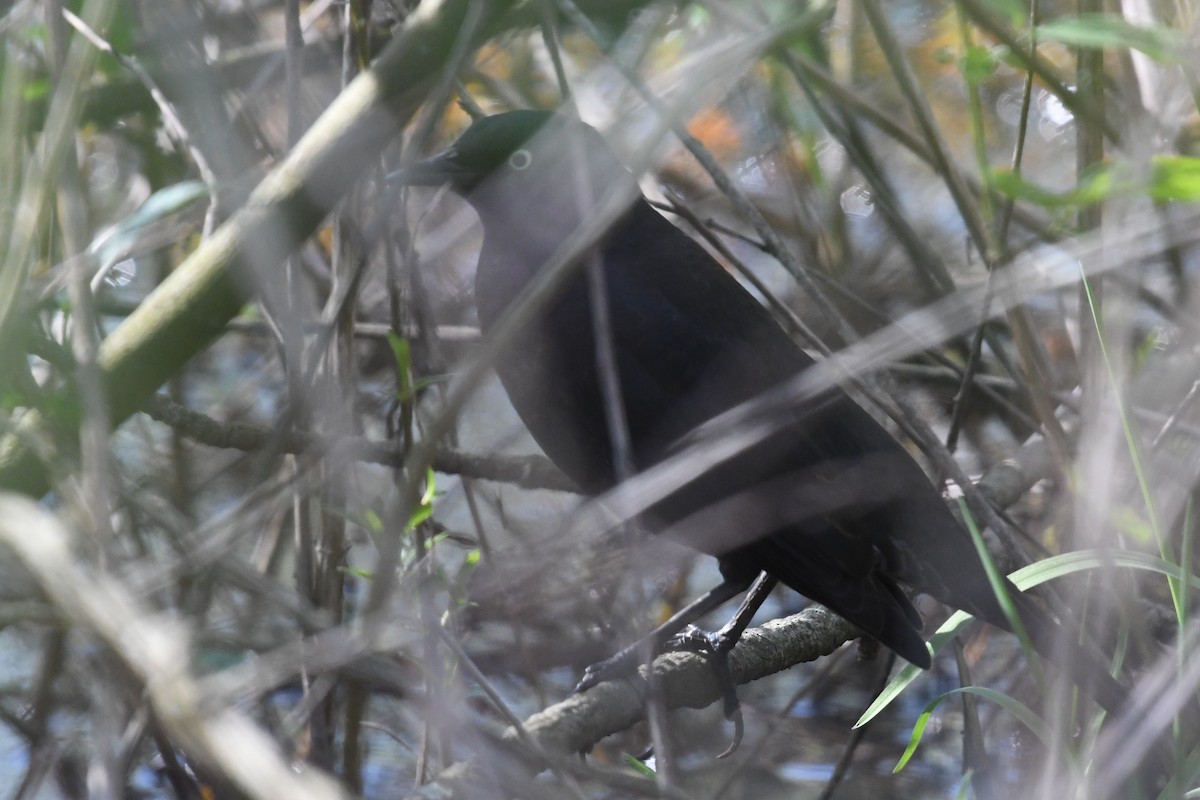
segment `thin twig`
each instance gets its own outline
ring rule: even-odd
[[[215,226],[219,196],[217,178],[201,150],[192,142],[191,137],[179,114],[153,78],[141,65],[136,58],[122,53],[116,49],[90,26],[68,9],[64,8],[62,12],[64,19],[99,50],[110,55],[119,63],[131,71],[147,90],[162,115],[165,130],[172,139],[189,153],[203,182],[208,189],[210,201],[204,224],[204,236],[210,235]]]

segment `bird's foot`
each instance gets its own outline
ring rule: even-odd
[[[691,624],[668,641],[666,649],[695,652],[707,656],[722,693],[725,717],[734,722],[734,737],[728,748],[717,757],[722,759],[733,754],[741,744],[744,733],[744,721],[729,660],[729,653],[738,640],[723,629],[716,632],[705,631]]]
[[[574,694],[582,693],[605,681],[621,678],[626,678],[635,673],[642,654],[643,644],[640,642],[625,648],[609,658],[595,664],[590,665],[586,668],[582,677],[573,689]]]
[[[744,721],[729,660],[729,653],[738,640],[724,629],[714,632],[705,631],[690,624],[679,633],[671,637],[658,652],[683,651],[706,655],[722,692],[725,717],[734,723],[734,737],[730,745],[717,758],[724,758],[734,753],[741,744],[744,734]],[[628,678],[635,673],[644,656],[645,642],[639,642],[625,648],[606,660],[588,666],[572,693],[582,693],[608,680]]]

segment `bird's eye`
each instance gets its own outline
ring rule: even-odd
[[[507,162],[512,169],[519,171],[526,169],[531,165],[533,159],[529,150],[525,149],[519,149],[511,154]]]

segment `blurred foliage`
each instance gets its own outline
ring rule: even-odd
[[[1088,621],[1131,678],[1177,688],[1162,724],[1195,689],[1191,624],[1195,487],[1200,479],[1197,300],[1196,9],[1190,4],[1107,3],[1102,13],[1078,13],[1074,4],[1012,0],[609,2],[280,2],[276,0],[19,0],[0,5],[0,489],[50,485],[34,507],[0,495],[12,518],[0,521],[0,787],[13,797],[389,797],[440,788],[470,797],[758,796],[947,796],[962,774],[961,731],[983,721],[991,770],[969,764],[978,794],[1122,797],[1120,781],[1105,782],[1127,730],[1057,710],[1063,694],[1032,681],[1013,640],[959,626],[934,641],[967,645],[927,675],[903,672],[873,707],[869,737],[849,732],[884,684],[887,658],[853,661],[846,650],[741,688],[748,738],[735,759],[714,760],[726,739],[718,706],[670,713],[670,769],[630,759],[649,739],[642,724],[598,741],[587,763],[561,757],[565,739],[520,745],[511,723],[548,724],[580,673],[716,582],[713,566],[665,542],[646,543],[633,565],[599,518],[538,455],[494,381],[484,381],[454,414],[445,411],[478,349],[471,283],[480,232],[463,204],[438,192],[399,189],[387,176],[454,140],[478,113],[563,104],[603,130],[668,217],[706,241],[808,349],[843,351],[850,372],[889,376],[879,385],[922,412],[895,433],[921,428],[949,447],[924,455],[940,481],[949,457],[973,479],[1020,466],[1021,479],[1000,504],[1020,534],[997,547],[1005,567],[1076,550],[1087,569],[1060,569],[1050,601]],[[364,144],[303,190],[315,217],[266,222],[252,192],[301,180],[304,159],[323,152],[358,71],[410,29],[451,11],[464,15],[455,43],[426,57],[455,66],[429,81],[390,75],[419,113],[388,129],[386,147]],[[248,229],[253,246],[219,309],[195,307],[161,286]],[[132,365],[106,343],[129,333],[150,303],[196,339],[193,349]],[[172,375],[152,399],[133,380],[142,373]],[[939,702],[962,682],[987,704]],[[304,241],[283,264],[268,244],[290,236]],[[1054,779],[1060,753],[1081,767],[1068,786]],[[782,617],[806,602],[781,591],[769,608]],[[129,389],[143,411],[126,420],[115,397]],[[1189,761],[1179,758],[1175,789],[1196,783]],[[1085,54],[1101,54],[1102,74],[1079,71]],[[1031,436],[1053,454],[1027,464]],[[555,770],[536,778],[535,759],[549,758]]]

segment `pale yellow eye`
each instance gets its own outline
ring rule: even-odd
[[[529,167],[533,160],[532,156],[529,150],[525,149],[519,149],[511,154],[508,160],[509,165],[513,170],[521,171]]]

